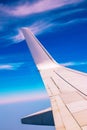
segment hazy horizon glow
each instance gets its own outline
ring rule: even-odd
[[[20,94],[21,93],[18,94],[14,93],[16,94],[11,94],[5,97],[5,95],[3,98],[3,95],[0,99],[2,99],[0,101],[0,105],[9,104],[23,102],[21,103],[26,102],[31,102],[39,100],[43,100],[41,101],[48,99],[48,97],[46,93],[41,91],[42,92],[38,91],[40,92],[36,92],[32,93],[34,92],[30,93],[31,92]]]

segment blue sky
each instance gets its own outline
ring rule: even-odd
[[[20,118],[24,116],[48,107],[51,106],[45,89],[39,74],[34,63],[25,41],[23,36],[20,30],[21,27],[29,27],[31,31],[32,31],[45,47],[53,57],[56,61],[65,66],[74,69],[79,70],[83,72],[87,72],[87,4],[86,0],[55,0],[53,3],[53,0],[17,0],[13,1],[5,0],[0,0],[0,85],[0,121],[2,122],[0,126],[1,130],[13,129],[20,130],[28,130],[28,129],[32,130],[36,129],[41,130],[54,130],[54,127],[43,127],[23,125],[20,122]]]

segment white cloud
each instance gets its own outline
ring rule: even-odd
[[[19,30],[17,35],[11,37],[10,39],[16,43],[17,43],[25,39],[21,31],[22,30]]]
[[[52,22],[51,24],[50,21],[46,21],[42,20],[37,22],[36,22],[32,25],[29,27],[31,31],[35,34],[38,34],[44,31],[44,30],[49,28],[53,26]],[[50,19],[49,18],[49,20],[50,20]]]
[[[14,16],[22,16],[29,15],[34,13],[38,13],[51,10],[65,5],[79,2],[84,1],[82,0],[54,0],[56,1],[50,0],[43,0],[39,1],[35,3],[32,5],[28,3],[28,2],[23,5],[19,5],[15,7],[12,9],[13,8],[9,9],[7,6],[7,10],[4,6],[5,11],[10,14]]]
[[[0,70],[15,70],[19,68],[22,64],[25,64],[21,62],[18,63],[12,63],[4,64],[2,65],[1,63],[0,68]]]
[[[3,69],[7,70],[11,70],[12,68],[12,66],[7,64],[8,65],[0,65],[0,70],[5,70]]]
[[[61,63],[61,65],[66,66],[70,66],[74,65],[74,62],[67,62],[65,63]]]
[[[83,62],[71,62],[61,63],[61,65],[66,66],[76,66],[83,65],[87,65],[87,61]]]
[[[45,21],[43,20],[35,22],[33,25],[29,26],[29,29],[35,34],[39,34],[40,33],[41,34],[42,33],[47,29],[53,26],[53,25],[54,24],[50,23],[50,19],[47,21]],[[10,39],[14,41],[16,43],[17,43],[25,39],[21,31],[21,30],[22,29],[18,30],[18,34],[14,36],[13,35]],[[28,26],[27,27],[28,29]]]

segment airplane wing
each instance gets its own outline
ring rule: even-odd
[[[32,56],[39,71],[45,86],[49,96],[51,104],[51,107],[53,115],[55,127],[56,130],[87,130],[87,74],[74,70],[62,66],[55,61],[46,50],[33,34],[30,32],[28,28],[23,28],[22,31],[25,38],[28,46],[31,52]],[[30,120],[31,120],[31,116],[30,116],[26,118]],[[48,115],[49,119],[50,121],[49,113]],[[34,124],[32,122],[32,120],[30,124]],[[41,117],[40,115],[40,119],[42,119]],[[36,121],[35,124],[37,124]],[[39,119],[38,117],[37,120]],[[43,122],[42,124],[44,124]],[[23,119],[22,120],[23,122]],[[25,122],[26,124],[26,121]]]

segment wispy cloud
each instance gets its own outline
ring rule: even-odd
[[[80,62],[71,62],[61,63],[61,65],[66,66],[78,66],[83,65],[87,65],[87,61],[83,61],[85,62],[82,61]]]
[[[55,27],[59,27],[64,26],[67,24],[71,24],[75,22],[76,20],[79,21],[85,18],[86,22],[87,20],[86,18],[87,14],[85,17],[79,18],[79,17],[78,13],[76,18],[75,16],[74,18],[74,14],[78,12],[79,13],[83,11],[84,9],[83,7],[83,9],[77,6],[73,6],[73,4],[76,4],[86,0],[54,0],[56,1],[50,0],[39,0],[33,1],[32,5],[28,0],[24,1],[25,0],[18,2],[18,5],[16,0],[16,4],[12,5],[8,3],[7,5],[1,4],[0,5],[0,41],[0,46],[7,45],[14,43],[17,43],[23,40],[24,38],[22,34],[19,30],[20,28],[25,26],[30,28],[33,32],[34,33],[38,33],[36,34],[42,33],[50,28]],[[69,8],[68,7],[70,4],[72,5],[71,8]],[[64,6],[68,6],[67,7],[67,8],[63,8]],[[73,16],[73,17],[70,17],[70,13]],[[68,16],[68,21],[67,19]]]
[[[42,20],[36,22],[32,25],[29,27],[31,31],[35,34],[38,34],[44,32],[47,28],[47,30],[53,26],[52,22],[51,24],[50,22],[50,18],[48,21]]]
[[[19,68],[20,66],[21,68],[21,65],[25,64],[23,63],[19,63],[21,62],[17,63],[13,63],[3,64],[0,65],[0,70],[15,70]]]
[[[13,66],[9,65],[0,65],[0,70],[10,70],[14,67]]]
[[[29,29],[35,34],[40,34],[46,30],[47,29],[48,29],[54,25],[50,23],[49,22],[50,18],[48,21],[43,20],[37,21],[32,25],[29,26]],[[18,34],[16,35],[11,37],[10,39],[14,41],[16,43],[17,43],[25,39],[20,29],[18,29]]]
[[[23,5],[19,5],[13,8],[14,9],[10,11],[9,7],[6,11],[10,14],[14,15],[15,16],[20,16],[29,15],[35,13],[41,13],[42,12],[51,10],[62,6],[65,5],[78,2],[83,1],[84,0],[65,0],[67,1],[63,0],[54,0],[56,1],[50,0],[42,0],[37,2],[32,5],[27,2]]]
[[[18,29],[18,33],[15,35],[11,37],[10,38],[11,41],[14,41],[14,43],[17,43],[25,39],[21,31],[21,30]]]

